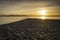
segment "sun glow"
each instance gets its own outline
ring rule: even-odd
[[[45,16],[41,16],[41,19],[45,19]]]
[[[46,17],[46,12],[48,12],[44,9],[43,9],[39,11],[40,16],[41,14],[41,19],[45,19],[46,18],[45,15]]]
[[[42,15],[46,15],[46,10],[42,9],[44,10],[40,10],[40,14]]]

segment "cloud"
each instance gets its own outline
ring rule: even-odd
[[[47,0],[0,0],[1,1],[49,1]]]
[[[52,7],[56,7],[55,10],[58,6],[58,10],[57,8],[58,11],[60,6],[59,7],[59,3],[58,5],[56,1],[56,3],[54,2],[13,2],[9,1],[8,3],[7,1],[5,2],[0,3],[0,15],[7,14],[7,15],[10,14],[32,14],[33,12],[33,14],[37,12],[39,10],[41,9],[39,8],[43,8],[46,7],[44,8]]]

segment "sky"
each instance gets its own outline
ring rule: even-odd
[[[39,11],[43,10],[42,9],[47,11],[47,15],[60,15],[60,0],[0,0],[0,15],[40,15]],[[25,18],[17,17],[0,17],[0,24],[4,24],[17,21],[20,20],[22,20],[26,18],[25,16]],[[59,17],[53,17],[52,19],[60,19]],[[51,17],[49,18],[50,19],[51,19]],[[32,18],[32,17],[31,16],[31,18]],[[48,19],[48,18],[47,18],[47,19]]]
[[[60,0],[0,0],[0,15],[35,15],[33,14],[39,15],[38,11],[40,11],[42,9],[46,9],[48,12],[48,14],[52,14],[52,12],[55,16],[55,14],[59,14],[60,16],[59,12],[60,14],[60,9],[59,11],[60,7]]]

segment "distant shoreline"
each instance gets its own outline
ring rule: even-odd
[[[42,15],[0,15],[0,17],[40,17],[44,15]],[[60,17],[60,15],[47,15],[44,17]]]

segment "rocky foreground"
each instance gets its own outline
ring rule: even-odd
[[[0,40],[60,40],[60,20],[48,20],[34,19],[26,19],[24,20],[15,22],[7,24],[1,25],[0,26]]]

